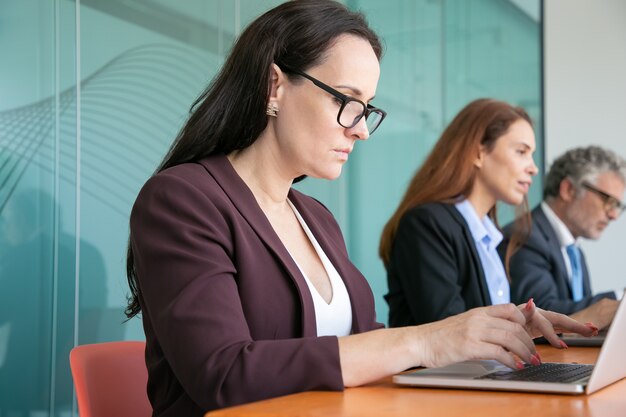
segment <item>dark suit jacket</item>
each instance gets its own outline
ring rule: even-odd
[[[385,297],[390,307],[389,324],[395,327],[433,322],[475,307],[492,305],[483,269],[469,228],[463,217],[452,204],[436,203],[428,203],[414,208],[406,213],[401,220],[393,245],[387,272],[389,292]]]
[[[131,233],[147,345],[146,358],[149,373],[148,392],[156,416],[201,416],[206,410],[308,390],[342,390],[343,386],[337,337],[317,337],[313,301],[304,278],[257,203],[251,191],[236,173],[225,156],[220,155],[168,169],[151,178],[142,189],[132,210]],[[319,202],[292,189],[289,196],[345,282],[352,305],[353,321],[352,332],[357,333],[383,326],[375,322],[374,300],[369,284],[349,260],[339,227],[330,212]]]
[[[570,314],[585,308],[603,298],[616,298],[613,292],[604,293],[593,296],[587,267],[584,255],[581,250],[582,258],[583,280],[583,299],[577,302],[573,301],[565,262],[556,233],[549,222],[543,210],[540,205],[532,211],[532,225],[531,232],[527,241],[512,257],[510,263],[511,293],[511,300],[516,303],[526,302],[531,296],[538,307],[566,314]],[[502,256],[505,252],[507,242],[512,232],[512,224],[505,228],[506,239],[499,248]]]

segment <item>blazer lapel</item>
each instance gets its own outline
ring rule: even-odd
[[[275,232],[270,223],[258,204],[252,192],[234,169],[225,155],[215,155],[199,161],[222,188],[224,192],[232,202],[234,207],[241,215],[269,249],[284,266],[295,285],[299,294],[303,312],[302,317],[302,327],[303,337],[311,337],[317,335],[315,312],[312,298],[305,279],[289,253]]]
[[[365,311],[369,308],[358,303],[364,303],[367,298],[360,294],[355,284],[355,280],[349,278],[361,273],[352,263],[346,255],[347,252],[343,240],[339,240],[335,237],[329,236],[328,227],[320,224],[319,216],[315,216],[307,206],[303,204],[298,193],[290,190],[289,198],[298,210],[321,247],[333,265],[337,270],[345,285],[350,297],[352,313],[352,331],[357,332],[362,331],[368,323],[360,323],[360,311]]]
[[[492,301],[489,292],[484,271],[475,244],[474,239],[468,226],[464,218],[452,204],[442,204],[449,212],[454,219],[462,226],[463,236],[470,251],[475,271],[478,278],[478,282],[480,290],[485,306],[492,305]]]
[[[558,269],[554,275],[566,283],[571,295],[572,291],[570,281],[565,263],[565,261],[557,235],[540,205],[532,211],[532,220],[538,230],[543,236],[547,243],[549,248],[551,257],[556,260],[556,265]],[[586,274],[586,268],[583,268],[583,278]]]

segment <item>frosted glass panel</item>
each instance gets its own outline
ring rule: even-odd
[[[29,411],[47,411],[50,402],[51,356],[53,325],[51,318],[54,284],[54,220],[56,205],[54,197],[54,157],[56,124],[54,96],[54,29],[53,24],[54,8],[31,1],[0,3],[3,33],[0,37],[0,54],[3,58],[0,67],[0,183],[0,415],[25,415]],[[29,21],[38,23],[33,25],[24,25]]]
[[[140,319],[124,322],[126,299],[125,257],[130,209],[140,187],[156,168],[187,116],[191,104],[213,77],[243,25],[281,1],[233,0],[145,1],[58,0],[0,1],[0,40],[0,160],[0,416],[75,415],[68,353],[75,344],[144,338]],[[346,0],[348,7],[362,10],[387,45],[375,105],[388,111],[388,118],[370,139],[357,145],[340,179],[332,182],[308,178],[296,186],[322,201],[335,215],[342,228],[354,263],[362,270],[374,290],[379,321],[387,320],[385,272],[377,255],[379,234],[414,173],[451,117],[470,100],[483,96],[497,97],[527,107],[541,131],[540,21],[530,10],[539,10],[537,0],[411,0],[387,2],[376,0]],[[538,202],[540,185],[536,180],[531,195]]]
[[[80,200],[81,264],[85,265],[81,271],[80,324],[78,331],[79,343],[143,337],[139,319],[125,324],[123,315],[128,289],[125,276],[125,258],[130,209],[141,186],[156,168],[186,117],[189,107],[221,62],[214,45],[215,27],[196,21],[197,33],[187,33],[197,42],[189,42],[154,29],[153,22],[173,14],[171,28],[182,27],[191,18],[163,6],[153,8],[150,15],[130,19],[132,5],[108,4],[104,10],[91,8],[87,2],[81,9],[81,69],[84,81],[81,90],[80,143],[81,153],[79,161],[81,166]],[[194,11],[197,17],[213,13],[214,6]]]

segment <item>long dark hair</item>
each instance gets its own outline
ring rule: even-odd
[[[324,61],[326,52],[340,35],[351,34],[368,40],[379,60],[382,54],[382,45],[376,34],[371,30],[362,14],[349,11],[346,7],[332,0],[295,0],[284,3],[260,16],[247,27],[236,42],[225,64],[209,86],[192,105],[189,119],[179,133],[156,172],[187,162],[193,162],[214,154],[226,154],[249,147],[267,126],[267,116],[265,112],[268,102],[270,79],[270,68],[273,63],[279,67],[303,71]],[[129,319],[141,312],[131,240],[131,232],[127,254],[127,277],[131,293],[125,313]]]
[[[475,157],[479,154],[480,147],[484,146],[488,152],[493,149],[498,138],[504,135],[512,124],[518,120],[524,120],[532,125],[532,121],[524,109],[498,100],[484,98],[475,100],[462,109],[444,131],[424,163],[414,175],[404,196],[395,212],[384,227],[379,248],[379,254],[386,266],[389,262],[392,248],[400,220],[407,211],[421,204],[432,202],[453,202],[460,196],[466,196],[470,193],[476,177],[476,170],[474,164]],[[518,232],[509,247],[513,250],[518,247],[518,242],[524,239],[523,235],[530,227],[523,226],[515,228]],[[497,226],[496,205],[487,213]],[[523,204],[527,213],[527,201],[525,196]],[[508,269],[508,258],[512,255],[507,252],[506,263]],[[522,215],[522,222],[528,222]]]

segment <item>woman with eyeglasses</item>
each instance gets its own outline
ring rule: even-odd
[[[331,213],[321,203],[293,189],[291,184],[305,176],[337,179],[354,146],[374,133],[386,115],[371,104],[379,77],[380,41],[360,14],[350,12],[341,4],[327,0],[303,0],[283,3],[252,22],[241,35],[221,71],[193,107],[191,115],[154,176],[144,185],[132,209],[127,267],[131,296],[126,316],[131,317],[141,312],[146,338],[146,361],[149,375],[148,392],[155,416],[200,416],[208,410],[308,390],[337,390],[366,383],[417,365],[435,366],[472,358],[494,358],[512,367],[538,360],[531,337],[543,334],[558,348],[554,325],[588,335],[592,330],[562,315],[541,313],[530,304],[523,310],[510,305],[478,310],[426,327],[387,329],[375,321],[374,301],[369,284],[349,260],[341,232]]]

